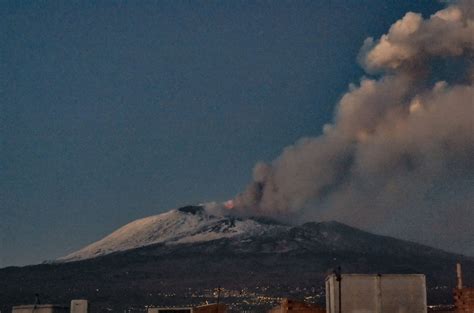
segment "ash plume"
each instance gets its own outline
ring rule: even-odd
[[[253,181],[234,200],[234,210],[240,214],[265,215],[276,217],[292,217],[298,220],[337,220],[360,227],[452,249],[472,248],[466,253],[474,253],[472,245],[474,213],[474,76],[473,66],[474,46],[474,1],[459,1],[425,19],[419,14],[410,12],[392,25],[388,32],[376,40],[369,38],[365,40],[358,59],[369,77],[363,77],[358,84],[351,85],[336,107],[333,123],[325,126],[321,137],[305,138],[285,148],[280,156],[270,163],[258,163],[253,169]],[[433,65],[455,59],[463,65],[455,79],[438,80]]]

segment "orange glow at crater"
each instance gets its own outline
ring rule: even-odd
[[[233,209],[234,207],[234,205],[233,200],[229,200],[225,202],[224,201],[224,206],[228,209]]]

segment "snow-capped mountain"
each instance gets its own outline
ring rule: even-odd
[[[474,279],[474,259],[442,251],[415,243],[369,233],[338,222],[309,222],[302,225],[288,226],[260,218],[237,218],[214,213],[199,206],[189,206],[139,220],[124,226],[103,239],[63,258],[58,262],[17,268],[13,267],[0,269],[0,293],[2,297],[0,308],[3,312],[17,304],[19,297],[27,299],[39,291],[45,290],[51,295],[58,295],[57,302],[84,296],[94,303],[95,312],[106,312],[112,302],[118,304],[117,312],[124,311],[123,299],[133,299],[134,303],[143,307],[152,303],[174,305],[180,305],[191,299],[201,299],[189,296],[189,292],[210,290],[219,286],[229,290],[251,289],[258,294],[265,285],[265,294],[277,297],[302,295],[304,290],[323,289],[326,274],[339,265],[347,273],[426,273],[431,300],[436,296],[442,303],[452,298],[455,262],[462,262],[466,281]],[[177,296],[168,297],[171,292]]]
[[[414,253],[443,256],[444,252],[417,244],[386,237],[373,235],[337,222],[324,222],[318,223],[312,222],[297,226],[289,226],[267,219],[250,217],[242,218],[226,215],[225,212],[211,210],[200,206],[187,206],[169,211],[161,214],[136,220],[118,229],[102,239],[64,257],[57,259],[56,262],[67,262],[84,260],[107,255],[112,253],[121,252],[161,244],[160,253],[185,250],[189,252],[196,251],[205,251],[210,252],[223,249],[230,253],[244,253],[248,254],[271,253],[301,253],[323,251],[355,252],[359,253],[408,254]]]
[[[187,206],[178,209],[174,209],[165,213],[136,220],[120,228],[104,238],[64,257],[57,259],[65,262],[82,260],[96,257],[116,252],[128,250],[159,243],[174,244],[179,244],[210,241],[225,238],[243,237],[260,235],[274,229],[289,228],[284,226],[273,223],[264,222],[258,219],[250,218],[243,219],[230,216],[214,215],[207,211],[204,206]]]

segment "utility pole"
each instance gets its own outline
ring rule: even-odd
[[[222,287],[218,286],[217,295],[216,311],[216,313],[219,313],[219,308],[220,296],[220,292],[221,288]]]
[[[338,281],[338,301],[339,313],[342,313],[342,295],[341,297],[342,287],[341,285],[342,283],[341,266],[338,266],[337,270],[335,271],[336,279],[337,283]]]

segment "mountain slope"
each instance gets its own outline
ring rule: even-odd
[[[346,251],[369,254],[411,254],[444,257],[450,254],[440,250],[418,244],[389,237],[375,235],[337,222],[307,223],[300,226],[291,227],[267,220],[255,218],[239,218],[228,216],[211,214],[202,206],[186,206],[153,216],[134,221],[120,228],[104,238],[81,249],[57,260],[63,262],[78,261],[157,244],[174,245],[193,243],[210,242],[226,238],[235,240],[226,241],[228,253],[302,253],[306,251]],[[208,248],[213,248],[211,243]]]
[[[92,301],[91,312],[118,312],[129,311],[132,304],[141,313],[146,305],[177,305],[184,306],[213,300],[213,288],[220,286],[227,290],[221,298],[224,303],[244,304],[249,306],[231,308],[232,312],[243,311],[264,312],[275,303],[262,303],[258,297],[283,297],[302,298],[309,297],[319,303],[324,301],[323,289],[325,276],[335,267],[342,266],[343,272],[360,273],[424,273],[427,277],[429,303],[446,303],[451,301],[454,282],[454,268],[457,261],[463,262],[466,286],[474,283],[474,260],[418,244],[373,234],[336,222],[307,223],[303,225],[291,227],[259,219],[241,219],[209,214],[200,207],[185,207],[156,216],[132,222],[103,239],[63,259],[76,262],[61,262],[17,268],[13,267],[0,269],[0,311],[8,312],[12,305],[33,302],[35,293],[40,293],[44,302],[59,303],[68,303],[71,299],[84,298]]]
[[[260,235],[272,229],[286,227],[260,222],[254,219],[243,219],[227,216],[216,216],[206,211],[204,207],[200,206],[188,206],[177,209],[174,209],[165,213],[140,219],[132,222],[120,228],[104,238],[64,257],[58,259],[58,261],[77,261],[97,257],[116,252],[128,250],[159,243],[176,244],[209,241],[224,238],[229,238],[241,236],[249,236]]]

